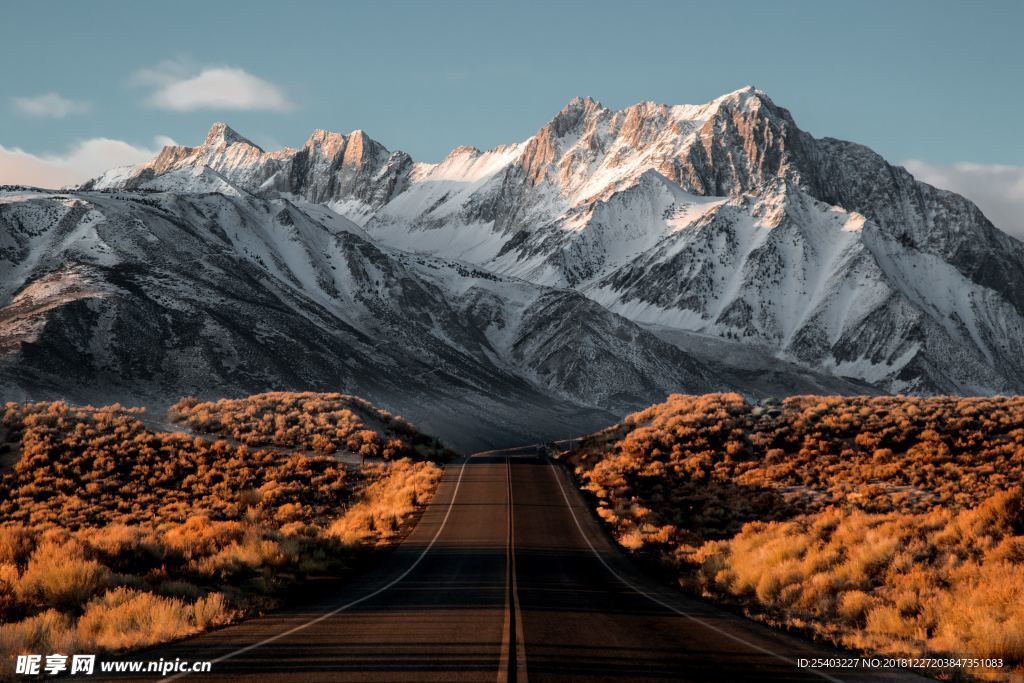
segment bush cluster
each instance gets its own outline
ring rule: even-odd
[[[141,523],[160,521],[181,521],[195,514],[209,515],[212,519],[240,519],[255,499],[268,511],[300,501],[302,521],[313,522],[330,516],[353,495],[353,484],[343,466],[330,457],[256,449],[222,440],[211,441],[179,433],[149,432],[135,414],[118,407],[82,408],[56,403],[6,404],[2,423],[22,454],[11,470],[0,477],[0,521],[34,526],[52,524],[73,529],[110,522]]]
[[[1003,674],[1024,662],[1024,603],[1019,598],[1024,588],[1024,497],[1019,489],[998,494],[975,508],[957,512],[940,506],[927,513],[866,513],[831,509],[785,522],[749,523],[732,539],[710,542],[695,550],[681,547],[677,565],[689,569],[687,582],[708,595],[729,597],[756,606],[767,618],[789,626],[808,626],[848,647],[893,655],[926,654],[1005,659],[1007,666]]]
[[[398,457],[348,469],[331,455],[281,447],[259,448],[225,439],[210,440],[181,433],[152,432],[142,424],[142,409],[78,407],[55,403],[6,404],[0,424],[6,453],[16,455],[12,466],[0,469],[0,659],[21,653],[115,650],[153,644],[203,630],[276,605],[283,593],[310,575],[343,573],[366,550],[396,541],[410,516],[431,497],[442,472],[435,462]],[[331,400],[318,403],[305,396],[298,404],[311,413],[295,443],[306,444],[325,424],[315,410],[330,410]],[[411,444],[433,441],[412,431],[406,433]]]
[[[377,407],[362,398],[338,393],[311,393],[270,392],[241,399],[226,399],[210,402],[201,402],[193,398],[182,399],[169,410],[171,420],[185,424],[196,432],[224,436],[252,446],[271,445],[303,449],[329,455],[340,450],[354,453],[366,458],[396,459],[401,457],[442,459],[450,454],[437,439],[424,435],[402,418]]]
[[[774,623],[808,628],[847,646],[912,655],[941,654],[1003,657],[1011,667],[1024,663],[1024,610],[998,605],[1001,598],[1024,592],[1024,517],[1019,486],[1024,476],[1024,398],[796,397],[753,405],[735,393],[698,396],[676,395],[586,439],[580,448],[564,455],[622,546],[673,567],[683,584],[717,599],[738,603]]]

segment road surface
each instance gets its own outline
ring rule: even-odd
[[[287,610],[184,641],[128,656],[140,660],[213,660],[212,672],[187,676],[194,681],[391,681],[840,681],[925,680],[904,672],[820,670],[798,667],[797,659],[839,654],[721,610],[645,578],[608,539],[563,470],[534,448],[523,448],[474,455],[447,467],[438,492],[410,536],[373,572],[348,584],[342,593],[326,596],[315,606]],[[170,675],[156,680],[181,680]]]

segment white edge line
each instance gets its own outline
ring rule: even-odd
[[[615,569],[611,567],[594,546],[585,532],[568,497],[556,467],[549,458],[548,463],[551,467],[557,483],[568,508],[581,535],[594,554],[601,563],[614,577],[634,591],[655,603],[689,620],[757,651],[785,662],[791,665],[795,665],[795,660],[767,649],[722,629],[704,620],[674,606],[643,590],[620,575]],[[834,683],[845,683],[843,681],[817,669],[808,668],[802,669]]]
[[[334,616],[350,608],[368,600],[386,591],[401,581],[413,571],[433,547],[444,529],[453,508],[466,467],[472,455],[469,455],[463,462],[446,512],[436,533],[424,550],[404,572],[390,582],[372,592],[323,614],[316,618],[258,642],[220,656],[210,661],[211,665],[223,662],[291,635]],[[159,679],[163,681],[179,680],[195,672],[183,672],[173,676]]]

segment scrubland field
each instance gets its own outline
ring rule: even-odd
[[[733,393],[701,396],[674,396],[585,439],[580,447],[562,454],[620,545],[675,576],[682,587],[776,625],[872,654],[1002,659],[1004,668],[928,671],[947,678],[1005,678],[1024,664],[1024,398],[799,397],[752,405]],[[172,640],[272,608],[312,577],[342,577],[374,549],[398,540],[418,509],[430,498],[451,452],[404,421],[359,398],[337,394],[274,393],[209,403],[184,398],[164,417],[121,406],[73,407],[63,403],[6,404],[0,414],[0,658],[23,652],[114,651]]]
[[[799,629],[848,648],[886,654],[1004,659],[1003,669],[930,670],[928,674],[956,678],[1005,678],[1024,667],[1024,437],[1024,398],[793,397],[776,404],[750,404],[735,394],[674,396],[584,440],[580,447],[563,455],[621,546],[673,572],[682,586],[780,627]]]
[[[9,662],[15,653],[114,651],[177,639],[272,607],[310,576],[342,576],[372,549],[397,541],[413,515],[431,496],[442,473],[437,463],[450,455],[436,440],[423,436],[406,422],[358,398],[336,394],[271,394],[211,404],[184,399],[168,415],[183,431],[154,431],[144,410],[117,406],[76,408],[63,403],[7,404],[0,412],[0,660]]]

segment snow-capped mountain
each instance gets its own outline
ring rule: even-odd
[[[506,423],[508,434],[524,425],[599,420],[675,390],[733,389],[750,393],[893,391],[983,393],[1024,391],[1024,245],[998,231],[968,199],[925,185],[861,145],[808,135],[761,91],[746,87],[702,105],[639,104],[617,112],[588,99],[573,100],[527,141],[486,151],[460,146],[438,164],[418,163],[356,131],[347,135],[316,130],[303,146],[268,153],[220,123],[198,147],[167,146],[151,163],[111,171],[70,194],[7,192],[0,207],[0,333],[7,387],[62,389],[65,375],[118,391],[238,390],[323,387],[365,394],[414,418],[441,421],[463,404],[465,425]]]
[[[997,230],[967,199],[920,183],[863,146],[831,139],[818,140],[798,128],[789,113],[750,87],[699,106],[666,106],[646,103],[615,112],[589,100],[574,100],[526,143],[485,153],[460,148],[437,166],[420,168],[403,191],[364,224],[372,235],[402,248],[467,260],[492,270],[551,285],[573,287],[616,312],[641,323],[750,342],[771,349],[776,357],[877,385],[885,390],[965,393],[1014,392],[1023,388],[1024,245]]]
[[[412,163],[402,152],[391,153],[359,133],[335,137],[329,150],[316,142],[331,136],[317,132],[303,148],[266,154],[220,125],[200,148],[168,148],[155,160],[124,175],[98,179],[95,187],[167,187],[174,173],[208,167],[242,190],[266,196],[294,195],[325,204],[363,226],[372,238],[399,249],[461,261],[537,284],[574,289],[629,319],[666,330],[739,340],[770,351],[775,358],[894,391],[1013,393],[1024,388],[1024,245],[997,230],[968,199],[920,183],[863,146],[832,139],[817,139],[799,129],[790,114],[757,89],[745,88],[702,105],[669,106],[644,103],[615,112],[590,99],[575,99],[528,140],[485,152],[460,146],[439,164]],[[319,173],[295,172],[312,164]]]

